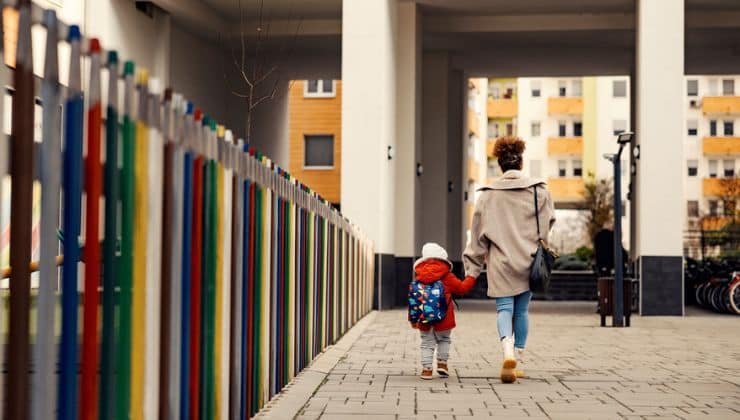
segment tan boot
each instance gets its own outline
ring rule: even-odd
[[[445,378],[449,377],[449,373],[448,366],[446,361],[438,361],[437,364],[437,373],[438,373],[440,377]]]
[[[517,367],[515,370],[515,374],[517,378],[526,378],[525,372],[524,371],[522,367],[523,363],[524,351],[524,349],[516,348],[515,350],[517,362]]]
[[[433,378],[433,372],[432,368],[423,368],[420,377],[421,375],[421,379],[428,380],[434,379]]]
[[[507,337],[502,340],[503,356],[503,362],[500,376],[503,383],[511,383],[515,382],[517,377],[515,373],[515,369],[517,365],[517,361],[514,352],[514,342],[513,337]]]

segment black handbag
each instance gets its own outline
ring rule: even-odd
[[[529,284],[531,292],[544,293],[548,291],[550,283],[552,269],[554,262],[559,256],[556,252],[549,247],[546,242],[542,239],[540,231],[539,214],[539,209],[537,197],[537,187],[535,184],[534,189],[534,197],[535,213],[537,228],[538,243],[537,250],[532,254],[533,260],[530,269]]]

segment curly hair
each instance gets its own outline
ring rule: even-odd
[[[504,173],[509,170],[521,170],[523,162],[522,155],[525,149],[525,143],[521,138],[512,136],[503,136],[496,140],[494,148],[494,155],[498,160],[499,165]]]

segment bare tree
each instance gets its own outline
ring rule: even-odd
[[[291,11],[288,21],[288,26],[293,27],[290,34],[280,36],[273,33],[273,18],[265,11],[265,0],[255,0],[256,20],[246,20],[247,10],[245,4],[246,0],[237,0],[239,12],[239,39],[237,45],[230,44],[231,58],[239,80],[239,85],[231,88],[232,94],[245,100],[245,140],[250,143],[255,111],[262,105],[276,98],[280,93],[284,81],[284,60],[291,54],[302,24],[302,19],[293,19]]]
[[[612,184],[609,179],[597,179],[593,173],[589,173],[584,184],[584,204],[587,211],[586,216],[587,232],[589,236],[589,241],[593,241],[594,236],[613,218],[613,195]]]
[[[736,222],[739,210],[738,207],[738,203],[740,200],[740,176],[729,177],[720,179],[719,197],[718,195],[719,200],[722,204],[724,211],[724,215],[731,218],[733,224]]]

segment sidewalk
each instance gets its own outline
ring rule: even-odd
[[[530,378],[511,385],[501,384],[498,378],[501,353],[495,330],[495,305],[490,301],[462,301],[450,356],[451,378],[426,381],[419,379],[419,336],[405,322],[405,310],[380,312],[339,359],[297,417],[301,419],[439,419],[508,418],[575,419],[642,418],[723,419],[740,418],[740,318],[693,311],[686,318],[633,318],[633,327],[624,329],[599,328],[594,303],[533,302],[526,368]]]

